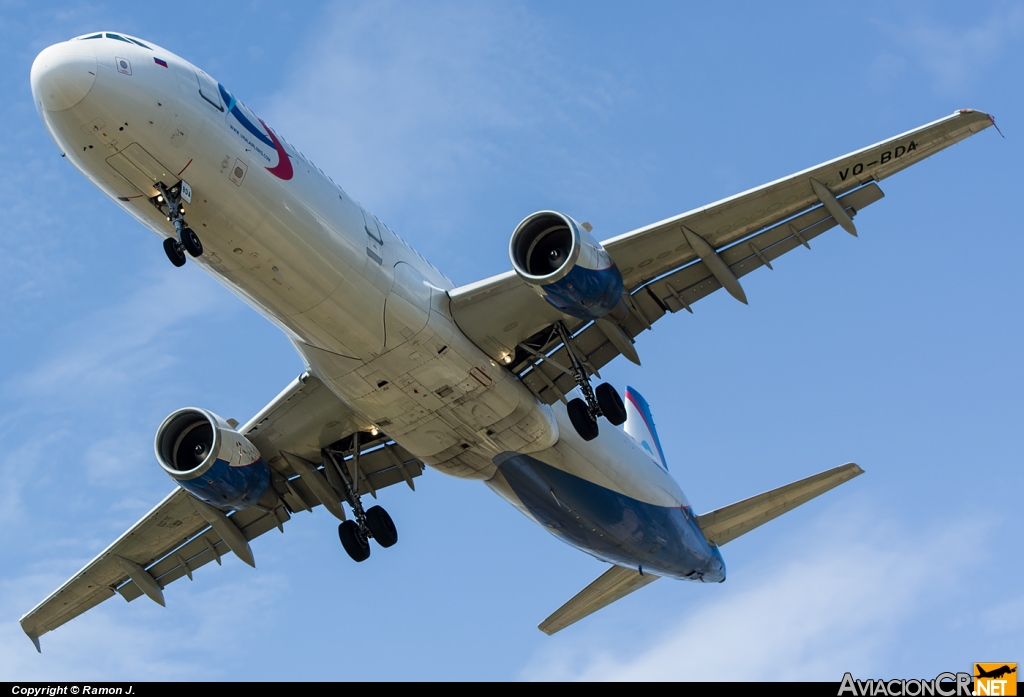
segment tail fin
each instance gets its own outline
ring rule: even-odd
[[[624,427],[625,432],[653,456],[657,462],[667,471],[668,467],[649,406],[641,394],[632,387],[627,386],[625,392],[625,402],[627,417]]]

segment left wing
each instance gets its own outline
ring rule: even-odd
[[[239,430],[258,448],[272,471],[272,484],[279,502],[271,508],[254,507],[228,514],[204,503],[178,488],[57,590],[20,619],[21,626],[39,650],[39,638],[118,593],[129,602],[143,595],[164,606],[163,588],[185,575],[191,580],[197,569],[232,551],[249,565],[256,566],[249,541],[275,528],[280,530],[297,510],[310,511],[322,503],[338,517],[345,518],[338,474],[322,466],[322,450],[332,448],[340,462],[354,449],[350,435],[370,429],[316,377],[307,372],[296,379],[266,407]],[[425,465],[384,434],[360,440],[357,473],[360,494],[366,494],[403,481],[414,489],[413,478],[421,475]]]
[[[538,628],[546,634],[551,635],[561,630],[654,581],[660,577],[649,574],[642,574],[637,570],[613,565],[593,582],[539,624]]]
[[[691,308],[693,303],[722,287],[739,299],[746,302],[739,278],[800,246],[838,224],[855,236],[854,215],[883,196],[877,182],[994,124],[989,114],[965,109],[947,117],[822,164],[706,206],[605,241],[603,245],[620,270],[632,307],[629,316],[616,327],[585,322],[562,315],[512,271],[450,292],[451,311],[461,330],[494,359],[506,362],[546,404],[563,398],[576,382],[561,367],[569,365],[568,357],[550,326],[561,319],[572,334],[576,352],[589,372],[594,373],[620,353],[624,340],[630,341],[667,313]]]

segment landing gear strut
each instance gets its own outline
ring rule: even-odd
[[[354,520],[347,520],[341,523],[338,530],[340,540],[346,551],[353,560],[359,562],[366,560],[370,554],[369,539],[373,538],[384,548],[393,546],[398,540],[397,529],[389,514],[380,506],[374,506],[365,511],[358,491],[359,471],[360,433],[356,432],[353,436],[353,457],[348,461],[335,457],[335,453],[328,448],[322,451],[325,467],[333,467],[339,475],[346,500],[351,508]]]
[[[616,388],[607,383],[599,384],[595,390],[591,385],[590,377],[583,365],[570,341],[569,332],[560,320],[554,326],[570,359],[571,373],[584,398],[576,398],[568,402],[567,409],[570,420],[580,437],[587,441],[593,440],[599,433],[597,418],[603,416],[616,426],[626,422],[626,410]]]
[[[164,250],[172,264],[178,267],[184,265],[186,258],[184,251],[193,257],[200,257],[203,252],[203,247],[198,235],[185,223],[181,191],[182,183],[169,188],[161,182],[157,182],[155,186],[161,192],[150,200],[168,219],[174,225],[178,238],[166,238],[163,244]]]

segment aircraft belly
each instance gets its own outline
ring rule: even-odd
[[[678,485],[668,472],[656,464],[645,450],[621,429],[602,421],[598,437],[591,441],[584,441],[572,426],[564,406],[557,402],[553,407],[558,422],[559,440],[552,448],[530,453],[540,461],[578,477],[636,500],[663,507],[689,506],[688,501]]]
[[[519,501],[512,502],[558,538],[605,561],[625,567],[641,567],[652,574],[706,582],[719,582],[725,579],[725,568],[718,551],[707,544],[688,508],[653,505],[627,496],[546,464],[532,456],[515,453],[507,453],[498,458],[498,476],[487,484],[511,501],[510,493]]]

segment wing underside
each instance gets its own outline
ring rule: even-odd
[[[39,648],[39,636],[58,627],[118,593],[129,602],[144,595],[164,605],[163,589],[169,584],[215,561],[232,552],[251,565],[255,563],[248,542],[275,528],[282,532],[294,513],[324,505],[338,518],[344,518],[344,494],[339,467],[345,467],[361,494],[375,496],[378,490],[402,481],[414,489],[414,478],[421,475],[425,465],[385,435],[370,436],[348,408],[320,380],[308,373],[299,377],[262,411],[240,429],[257,447],[272,469],[272,485],[279,503],[271,507],[255,507],[228,514],[203,504],[178,488],[68,581],[20,620],[23,629]],[[352,437],[355,432],[363,437],[358,442]]]
[[[464,333],[495,360],[507,363],[545,404],[560,400],[576,385],[567,369],[571,363],[553,325],[563,322],[579,360],[592,375],[625,349],[633,360],[637,352],[627,345],[665,315],[684,309],[692,313],[694,303],[723,287],[740,300],[746,300],[738,279],[802,245],[837,225],[856,235],[853,216],[884,196],[876,183],[994,124],[990,116],[979,111],[963,110],[952,115],[811,168],[692,211],[607,240],[603,244],[621,272],[631,308],[627,318],[616,324],[607,322],[587,323],[561,314],[512,271],[449,292],[451,312]]]

